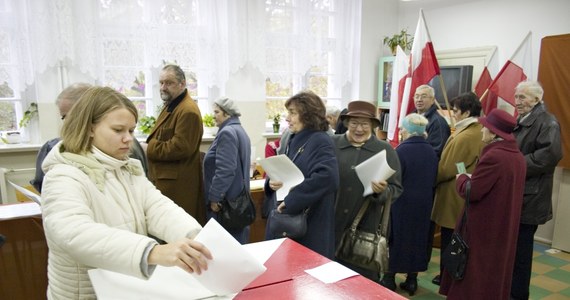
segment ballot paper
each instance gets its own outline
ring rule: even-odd
[[[200,275],[192,274],[202,285],[217,295],[225,295],[239,292],[257,277],[266,271],[266,267],[239,244],[215,219],[211,219],[194,239],[204,244],[211,252],[214,259],[208,262],[208,270]]]
[[[315,268],[306,270],[304,271],[319,280],[325,283],[332,283],[348,278],[359,275],[358,273],[336,262],[332,261]]]
[[[364,191],[363,196],[365,196],[373,194],[372,186],[371,182],[376,182],[382,180],[386,180],[396,172],[388,164],[386,157],[386,152],[387,151],[383,150],[356,166],[355,169],[358,177],[362,183],[364,187]]]
[[[25,188],[10,181],[8,181],[14,188],[25,196],[29,199],[33,201],[39,205],[41,205],[41,198],[40,196]]]
[[[299,168],[284,154],[280,155],[274,156],[261,160],[260,163],[266,173],[271,180],[283,182],[283,186],[279,189],[276,192],[277,201],[283,201],[291,189],[302,182],[305,178]]]
[[[102,300],[115,299],[129,300],[142,299],[202,299],[212,297],[216,299],[230,299],[266,270],[262,262],[240,244],[213,219],[211,219],[194,239],[206,245],[212,254],[213,260],[208,260],[208,269],[200,275],[188,273],[177,267],[169,267],[157,266],[152,276],[146,280],[110,271],[99,269],[93,269],[88,271],[92,283],[98,299]]]

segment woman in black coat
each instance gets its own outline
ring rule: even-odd
[[[374,104],[364,101],[351,101],[348,106],[348,112],[341,117],[348,130],[345,134],[333,136],[340,174],[340,185],[337,195],[335,210],[335,226],[336,244],[338,249],[342,235],[352,224],[365,200],[371,201],[359,224],[359,229],[368,232],[375,232],[381,220],[382,210],[390,195],[392,200],[391,204],[402,192],[400,169],[400,163],[397,155],[393,148],[387,143],[377,139],[372,130],[380,124],[379,120],[375,117],[376,109]],[[353,168],[364,161],[384,150],[386,151],[386,159],[389,166],[396,171],[389,179],[372,183],[373,194],[364,196],[364,186]],[[355,266],[338,258],[340,262],[371,280],[378,281],[379,273]]]
[[[433,196],[438,166],[438,158],[433,148],[426,140],[426,135],[425,131],[428,121],[425,117],[414,113],[405,117],[401,130],[403,141],[396,150],[400,160],[402,175],[402,184],[404,191],[396,202],[392,205],[391,214],[391,221],[389,241],[389,271],[384,274],[381,284],[392,290],[396,290],[395,273],[407,273],[407,277],[405,282],[400,283],[400,287],[413,295],[417,289],[417,278],[418,272],[427,270],[429,261],[428,250],[431,246],[429,242],[430,226],[430,218],[433,202]]]
[[[303,236],[295,240],[301,244],[324,256],[332,259],[334,255],[334,204],[336,192],[339,184],[338,167],[333,144],[327,133],[328,125],[325,116],[325,107],[320,97],[311,92],[301,92],[287,100],[285,104],[288,111],[287,121],[291,135],[286,145],[280,145],[286,149],[285,153],[301,171],[304,176],[304,181],[291,189],[283,201],[277,203],[275,195],[277,190],[283,186],[282,182],[269,179],[265,185],[265,193],[279,213],[299,214],[309,207],[307,222],[307,233]],[[266,230],[266,239],[277,238],[282,236],[274,236]],[[271,216],[266,227],[270,229]]]

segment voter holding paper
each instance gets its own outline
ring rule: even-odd
[[[286,147],[285,154],[301,172],[304,177],[303,181],[289,190],[283,201],[278,202],[276,198],[277,191],[284,187],[283,182],[269,176],[264,189],[267,197],[272,200],[272,204],[278,213],[298,215],[308,208],[307,227],[305,235],[294,240],[328,258],[334,258],[334,210],[335,194],[337,190],[339,172],[333,144],[330,138],[327,134],[328,126],[325,116],[325,107],[320,97],[311,92],[300,92],[286,101],[288,129],[291,135],[287,144],[282,146]],[[281,238],[270,232],[272,218],[270,213],[266,233],[266,239]],[[275,220],[273,224],[278,224]]]
[[[381,220],[383,206],[391,194],[392,202],[402,193],[400,163],[395,150],[387,143],[376,138],[374,130],[380,123],[376,116],[376,106],[370,102],[357,100],[349,103],[347,115],[340,116],[348,130],[345,134],[332,136],[339,165],[340,186],[337,195],[335,211],[335,235],[337,248],[343,234],[351,225],[365,201],[369,199],[369,204],[359,224],[358,228],[367,232],[375,232]],[[378,281],[378,273],[355,266],[343,261],[338,261],[343,264],[374,281]]]

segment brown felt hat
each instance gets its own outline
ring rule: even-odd
[[[340,117],[343,122],[346,119],[353,117],[363,118],[367,118],[371,120],[374,126],[379,126],[380,122],[376,116],[376,106],[368,101],[357,100],[351,101],[348,105],[348,112]]]
[[[516,121],[514,117],[505,111],[500,109],[494,109],[485,117],[481,117],[478,119],[481,124],[495,134],[506,140],[512,140],[515,138],[512,134],[513,129],[516,125]]]

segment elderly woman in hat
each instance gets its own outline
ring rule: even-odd
[[[360,222],[359,229],[369,232],[375,232],[381,220],[383,206],[391,194],[392,202],[402,193],[400,163],[397,154],[387,142],[377,139],[373,130],[381,124],[376,117],[376,106],[370,102],[357,100],[348,103],[348,112],[340,117],[348,129],[344,134],[332,136],[339,165],[340,184],[337,196],[335,210],[335,228],[336,246],[339,246],[343,232],[350,227],[364,202],[369,199],[370,203]],[[386,158],[389,166],[397,172],[388,179],[372,183],[373,194],[363,197],[364,187],[356,173],[354,167],[383,150],[386,150]],[[372,280],[378,281],[379,273],[352,265],[339,259],[340,262]]]
[[[239,118],[241,114],[236,104],[232,99],[226,98],[222,98],[215,101],[213,108],[216,125],[220,128],[210,147],[205,155],[203,163],[204,181],[204,191],[205,199],[208,209],[208,218],[216,218],[222,206],[222,201],[231,201],[238,197],[244,188],[246,193],[250,193],[250,182],[249,177],[251,154],[251,148],[250,139],[241,124]],[[225,229],[242,244],[249,242],[249,225],[241,229]]]
[[[519,150],[512,132],[516,122],[512,116],[503,110],[495,109],[486,116],[478,119],[482,125],[483,141],[486,145],[483,149],[479,160],[472,174],[457,174],[456,186],[457,192],[466,199],[466,182],[471,181],[471,189],[467,211],[466,232],[462,235],[469,247],[469,258],[463,280],[453,281],[444,268],[441,286],[439,292],[448,296],[448,299],[509,299],[515,254],[525,181],[526,169],[525,159]]]
[[[417,273],[427,270],[429,259],[428,251],[431,247],[430,230],[430,216],[432,208],[434,189],[438,167],[438,158],[436,152],[426,139],[426,127],[428,123],[428,119],[418,113],[414,113],[404,117],[400,131],[403,141],[396,149],[401,164],[403,192],[398,199],[392,206],[391,215],[389,242],[389,271],[384,273],[381,284],[392,290],[396,290],[395,273],[407,273],[406,281],[400,283],[400,287],[408,292],[410,296],[414,295],[417,289]]]

